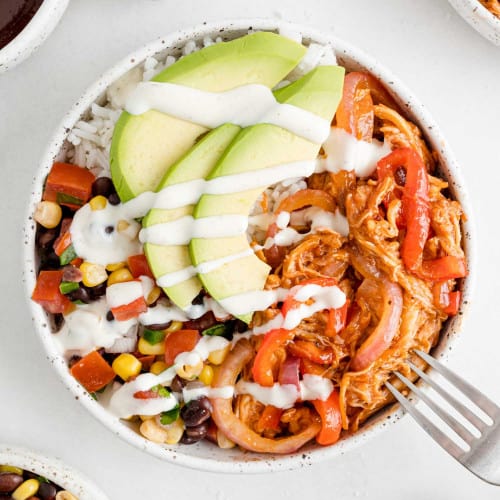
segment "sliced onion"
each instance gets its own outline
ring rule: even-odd
[[[281,385],[288,385],[286,384],[295,385],[300,394],[299,370],[300,364],[300,359],[297,357],[288,355],[284,362],[281,364],[278,380]]]
[[[234,413],[231,399],[212,398],[213,411],[212,417],[221,432],[228,438],[247,450],[263,453],[287,454],[293,453],[318,434],[321,428],[321,424],[318,418],[300,433],[295,435],[276,439],[265,438],[256,433],[238,418]],[[214,378],[213,387],[219,387],[230,386],[234,385],[238,376],[245,366],[252,358],[254,353],[251,344],[245,339],[241,339],[227,357]]]
[[[383,310],[377,327],[363,343],[356,353],[349,368],[354,371],[361,371],[367,368],[389,347],[394,337],[398,331],[402,312],[403,302],[403,298],[402,291],[399,285],[391,282],[386,278],[378,280],[367,278],[363,282],[359,288],[358,293],[366,293],[377,294],[382,297],[383,305]]]

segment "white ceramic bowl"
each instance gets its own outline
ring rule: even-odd
[[[0,445],[0,464],[15,466],[43,476],[71,493],[80,500],[109,500],[107,496],[95,485],[91,481],[76,470],[64,464],[57,459],[51,458],[33,451],[7,445]]]
[[[67,7],[69,0],[44,0],[39,9],[24,29],[8,44],[0,50],[0,73],[4,72],[18,64],[25,59],[35,51],[51,33],[59,21]]]
[[[484,37],[486,38],[494,44],[500,47],[500,20],[495,16],[478,1],[480,0],[448,0],[449,2],[465,21]]]
[[[246,34],[249,28],[274,31],[284,27],[291,31],[301,33],[305,42],[312,41],[333,46],[340,64],[351,70],[367,70],[379,78],[393,94],[407,114],[420,126],[433,149],[438,153],[443,174],[450,182],[450,188],[454,197],[460,201],[467,214],[471,215],[471,209],[457,165],[436,124],[424,108],[404,85],[374,59],[348,44],[330,35],[299,26],[271,20],[239,20],[215,24],[206,24],[174,33],[149,44],[126,58],[101,77],[78,101],[65,117],[56,132],[42,160],[32,188],[25,227],[25,281],[28,297],[32,292],[36,280],[35,227],[31,216],[37,203],[41,198],[43,182],[60,150],[70,129],[112,82],[149,56],[159,53],[161,57],[190,40],[202,40],[204,36],[223,36],[229,39]],[[204,442],[193,445],[173,447],[161,446],[142,438],[137,431],[117,419],[91,398],[70,374],[65,362],[56,349],[48,317],[41,307],[30,301],[30,305],[35,327],[45,348],[48,358],[66,385],[89,412],[117,435],[139,448],[155,456],[177,464],[210,471],[254,473],[295,468],[344,454],[386,428],[401,417],[401,412],[394,407],[385,409],[365,424],[359,432],[343,439],[332,447],[320,447],[312,444],[289,456],[277,456],[261,455],[242,451],[238,448],[223,450]],[[463,313],[447,323],[435,355],[442,357],[451,346],[460,328]],[[469,262],[470,274],[463,284],[464,305],[468,302],[474,270],[471,227],[468,221],[464,226],[465,244]]]

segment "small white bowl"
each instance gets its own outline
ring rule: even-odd
[[[7,71],[28,57],[41,45],[54,29],[67,7],[69,0],[44,0],[37,12],[26,26],[13,40],[0,50],[0,73]]]
[[[9,465],[21,468],[43,476],[74,495],[80,500],[110,500],[97,486],[75,469],[64,464],[60,460],[48,457],[40,453],[25,449],[8,445],[0,445],[0,464],[5,465]]]
[[[453,7],[467,23],[475,29],[479,33],[494,44],[500,47],[500,19],[494,15],[479,2],[479,0],[448,0]]]
[[[307,44],[311,41],[334,47],[339,62],[349,70],[364,70],[370,72],[382,81],[411,119],[419,125],[432,148],[438,154],[443,176],[449,180],[451,193],[462,205],[469,219],[464,225],[464,242],[470,274],[463,282],[463,306],[460,314],[448,321],[441,335],[440,343],[434,353],[439,358],[446,357],[460,329],[470,296],[475,268],[471,219],[472,211],[458,167],[438,127],[423,106],[401,82],[375,60],[349,44],[333,36],[298,25],[294,25],[273,20],[246,19],[199,25],[193,28],[176,32],[147,45],[127,57],[106,73],[93,84],[66,115],[59,126],[43,157],[32,187],[24,229],[25,255],[24,279],[28,298],[30,297],[36,281],[35,226],[32,217],[36,205],[41,198],[44,180],[54,161],[60,153],[69,131],[85,114],[92,103],[100,97],[111,83],[149,56],[164,57],[191,40],[202,41],[205,36],[223,36],[230,39],[246,34],[250,28],[257,30],[277,31],[281,29],[289,33],[300,33]],[[207,471],[230,473],[257,473],[298,468],[341,455],[362,444],[401,418],[402,412],[394,405],[384,409],[363,425],[359,431],[351,436],[344,436],[335,446],[326,447],[310,444],[292,455],[266,455],[247,452],[237,448],[223,450],[209,443],[202,442],[188,446],[161,446],[145,439],[130,425],[116,418],[90,396],[80,384],[71,376],[65,361],[56,348],[49,318],[40,306],[30,300],[30,307],[35,327],[44,346],[49,360],[65,384],[89,412],[119,437],[150,454],[173,463]]]

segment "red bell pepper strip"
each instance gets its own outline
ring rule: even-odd
[[[48,312],[53,314],[69,312],[72,306],[72,302],[60,291],[60,284],[62,280],[63,272],[62,270],[56,270],[52,271],[41,271],[37,279],[36,285],[31,298],[40,305]]]
[[[461,291],[450,291],[448,281],[441,282],[435,283],[432,289],[434,300],[435,305],[439,308],[446,314],[452,316],[457,314],[459,309],[461,297]]]
[[[173,365],[177,356],[178,355],[183,352],[187,352],[193,350],[201,337],[197,330],[178,330],[167,334],[165,341],[165,352],[164,356],[166,365],[169,366]]]
[[[57,256],[61,256],[64,252],[72,244],[71,235],[70,231],[69,230],[59,236],[55,241],[53,247],[55,252]]]
[[[315,375],[319,376],[323,376],[327,367],[318,364],[313,362],[306,358],[300,358],[300,372],[302,375],[307,374]]]
[[[299,358],[305,358],[317,364],[323,365],[332,364],[334,357],[334,353],[332,347],[327,347],[321,348],[311,342],[303,340],[296,340],[288,346],[288,351],[295,356]]]
[[[329,312],[327,325],[325,330],[325,334],[330,337],[333,337],[339,333],[345,328],[347,320],[347,314],[351,300],[347,299],[345,303],[341,308],[334,309],[330,309]]]
[[[138,317],[142,313],[147,312],[147,305],[144,297],[139,297],[132,302],[112,308],[111,307],[111,311],[115,319],[119,321],[126,321],[130,319]]]
[[[467,269],[465,259],[461,257],[451,256],[447,256],[423,262],[420,275],[423,279],[440,281],[445,280],[462,278],[467,275]]]
[[[139,254],[137,255],[129,256],[127,260],[128,268],[129,266],[130,271],[134,278],[138,278],[141,276],[147,276],[151,278],[154,278],[153,274],[149,266],[145,254]]]
[[[286,345],[289,341],[293,339],[293,331],[282,329],[277,329],[269,331],[266,335],[255,357],[252,369],[252,375],[255,382],[263,386],[270,387],[274,384],[273,365],[273,359],[275,350]]]
[[[341,128],[358,139],[371,142],[373,134],[374,124],[374,113],[373,102],[369,87],[369,82],[365,73],[357,72],[351,72],[344,78],[343,96],[336,112],[336,125]]]
[[[92,351],[72,366],[71,373],[85,388],[88,392],[94,392],[100,390],[112,381],[115,377],[115,373],[112,368],[97,351]]]
[[[409,148],[401,148],[395,150],[378,162],[377,169],[379,180],[402,165],[406,170],[406,180],[403,190],[402,204],[403,216],[406,223],[406,233],[401,250],[401,254],[404,265],[411,272],[417,271],[421,266],[424,247],[428,238],[430,225],[429,192],[427,173],[424,163],[416,152]]]
[[[73,209],[77,209],[88,201],[92,192],[92,185],[95,180],[95,176],[88,169],[65,163],[55,162],[47,178],[43,195],[43,199],[49,201],[53,201],[69,207]]]
[[[334,389],[326,401],[317,400],[311,401],[314,407],[321,419],[321,430],[316,436],[317,443],[323,445],[330,445],[335,443],[339,439],[342,426],[339,398],[338,392]]]
[[[258,421],[257,426],[258,429],[267,430],[273,430],[280,431],[280,420],[284,410],[271,405],[267,405],[261,415]]]

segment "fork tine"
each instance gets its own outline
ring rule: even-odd
[[[449,453],[454,457],[458,459],[466,452],[461,448],[447,436],[412,404],[388,381],[385,384],[387,388],[401,405],[432,438]]]
[[[475,436],[450,414],[445,411],[407,378],[398,372],[394,372],[395,375],[423,401],[424,401],[431,410],[437,415],[459,436],[469,445],[475,437]]]
[[[481,393],[473,386],[462,378],[460,377],[429,355],[420,350],[414,350],[419,356],[460,390],[478,407],[489,416],[493,420],[495,415],[500,412],[500,408],[492,401]]]
[[[424,372],[409,361],[406,362],[415,373],[438,393],[463,416],[480,431],[483,431],[487,424],[461,402],[456,398],[445,390],[433,380]]]

